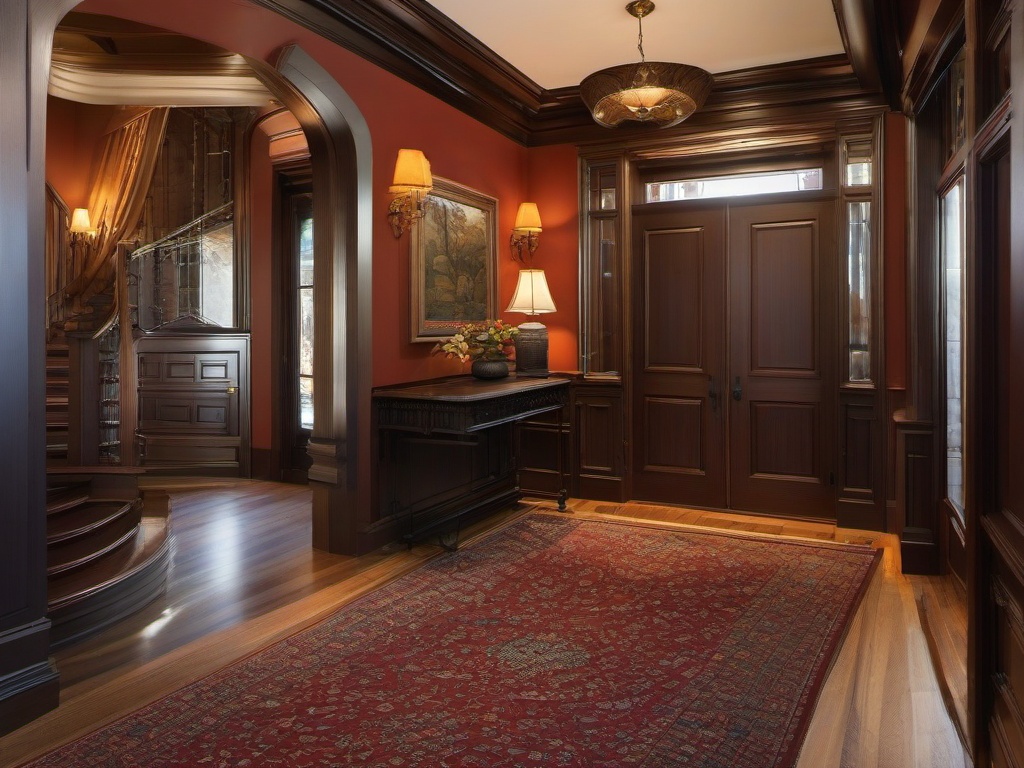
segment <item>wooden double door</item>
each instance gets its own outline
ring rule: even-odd
[[[837,358],[835,204],[834,200],[752,204],[636,206],[633,219],[635,267],[634,293],[633,497],[645,500],[821,519],[835,517],[836,399],[835,363]]]

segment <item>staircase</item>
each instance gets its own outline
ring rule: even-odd
[[[136,473],[113,468],[107,471],[67,468],[48,472],[47,509],[47,527],[48,615],[51,620],[51,648],[55,649],[79,640],[116,622],[147,605],[164,591],[169,563],[169,526],[167,496],[159,493],[140,494]]]
[[[63,342],[52,341],[47,344],[45,392],[46,398],[46,434],[47,466],[59,466],[66,465],[68,456],[69,402],[69,390],[70,382],[68,345]]]

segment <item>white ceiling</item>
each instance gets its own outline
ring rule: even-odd
[[[656,10],[643,20],[644,48],[647,60],[676,62],[700,66],[712,74],[842,53],[843,49],[832,0],[655,0]],[[543,88],[549,89],[577,85],[589,73],[610,66],[638,61],[637,20],[625,11],[626,0],[428,0],[435,7]]]

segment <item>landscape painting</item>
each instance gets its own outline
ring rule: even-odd
[[[434,177],[434,187],[428,198],[424,215],[413,229],[412,244],[412,341],[431,342],[449,336],[463,324],[494,317],[496,300],[495,250],[497,203],[495,199],[448,180]]]

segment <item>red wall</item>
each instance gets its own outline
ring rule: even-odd
[[[529,150],[439,100],[344,49],[267,10],[239,2],[211,3],[206,0],[87,0],[75,10],[107,14],[176,31],[250,57],[270,61],[282,46],[296,42],[332,75],[357,104],[370,129],[373,151],[373,384],[383,385],[462,372],[459,362],[430,355],[431,344],[410,344],[410,258],[408,233],[396,241],[386,219],[389,185],[398,148],[420,148],[430,160],[434,174],[463,184],[498,199],[498,313],[513,323],[526,322],[526,316],[503,313],[515,286],[519,265],[510,258],[507,242],[520,201],[537,201],[545,227],[534,265],[545,269],[559,312],[541,318],[550,329],[552,370],[576,369],[578,217],[576,151],[567,145]],[[270,442],[269,329],[253,318],[253,448],[267,448]],[[253,232],[252,298],[269,294],[270,266],[255,263],[256,259],[269,259],[269,234],[257,225]],[[269,189],[261,202],[268,206],[263,215],[269,217]]]
[[[537,203],[543,226],[539,247],[535,253],[532,266],[544,269],[558,311],[538,318],[549,328],[549,369],[561,371],[574,371],[578,366],[577,342],[579,311],[578,300],[579,234],[577,153],[573,146],[560,145],[530,149],[528,153],[528,199]],[[516,279],[519,264],[514,262],[509,278],[504,281],[503,286]],[[525,322],[526,316],[513,314],[508,318],[517,323]]]

